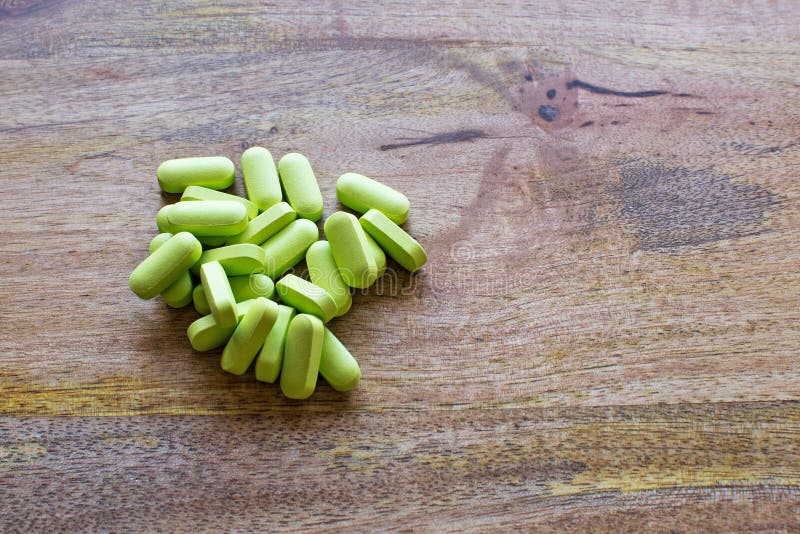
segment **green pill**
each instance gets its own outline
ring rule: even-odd
[[[352,304],[352,298],[350,292],[350,288],[341,277],[330,248],[329,241],[317,241],[311,245],[306,253],[306,261],[310,278],[313,283],[326,291],[335,302],[337,310],[335,316],[342,316],[348,312]]]
[[[215,261],[202,264],[200,271],[200,275],[201,281],[212,315],[220,326],[224,327],[235,326],[238,318],[236,302],[232,292],[225,272],[220,263]]]
[[[369,235],[375,239],[382,249],[400,265],[412,273],[422,267],[427,261],[427,256],[421,245],[412,237],[380,211],[371,209],[360,218],[360,223]]]
[[[319,368],[319,372],[332,388],[342,393],[356,388],[361,378],[361,372],[357,361],[347,349],[329,329],[325,328],[323,344]]]
[[[263,344],[278,315],[278,306],[275,302],[259,296],[253,303],[247,312],[238,323],[221,356],[221,368],[227,372],[237,375],[243,374],[253,361]]]
[[[386,256],[384,252],[371,236],[365,232],[369,251],[373,256],[375,260],[377,268],[377,278],[382,277],[385,272],[387,264]]]
[[[193,282],[188,270],[179,275],[178,279],[174,282],[161,293],[162,298],[168,306],[175,308],[180,308],[189,304],[192,300]],[[171,238],[173,234],[165,233],[161,233],[154,237],[149,246],[150,255]]]
[[[274,295],[274,284],[270,278],[262,274],[254,274],[250,275],[228,277],[232,292],[237,303],[261,297],[269,298]],[[198,313],[205,314],[210,313],[210,308],[202,285],[198,285],[193,292],[192,298],[194,306]]]
[[[202,265],[209,262],[216,261],[220,263],[229,277],[247,275],[254,273],[263,272],[266,258],[265,251],[257,245],[249,244],[235,244],[204,251],[197,262],[192,268],[193,273],[198,274]]]
[[[315,221],[321,218],[323,211],[323,201],[320,189],[310,163],[306,157],[297,153],[290,153],[285,155],[279,160],[278,169],[281,183],[288,202],[297,213],[299,217]]]
[[[265,148],[256,146],[247,149],[241,156],[241,169],[248,197],[259,209],[263,211],[282,201],[282,192],[277,170],[271,153]]]
[[[156,222],[159,232],[164,233],[168,233],[172,234],[174,231],[167,217],[167,213],[172,205],[164,205],[157,213],[156,218]]]
[[[202,253],[202,247],[198,240],[191,234],[186,232],[180,232],[169,239],[152,254],[136,267],[129,279],[129,285],[132,291],[142,299],[149,300],[161,293],[177,280],[182,274],[197,261]]]
[[[289,324],[296,313],[295,309],[288,306],[278,305],[278,316],[272,328],[266,338],[256,361],[255,366],[255,376],[258,381],[273,383],[277,379],[280,373],[283,357],[286,336]]]
[[[310,282],[292,274],[288,274],[276,282],[276,292],[284,303],[297,309],[299,312],[316,316],[326,323],[337,314],[337,307],[332,297],[322,288]]]
[[[168,160],[160,164],[156,173],[160,187],[167,193],[181,193],[189,186],[200,186],[217,190],[226,189],[233,184],[235,176],[235,168],[233,162],[226,157],[192,157]]]
[[[303,259],[307,250],[319,237],[319,232],[316,224],[307,219],[297,219],[289,224],[261,245],[266,255],[265,274],[273,279],[277,278]]]
[[[243,205],[247,212],[248,219],[253,219],[258,215],[259,211],[257,206],[249,200],[235,195],[218,191],[204,187],[198,186],[190,186],[186,188],[181,197],[181,201],[195,201],[199,200],[210,201],[230,201],[237,202]]]
[[[245,230],[248,224],[247,211],[242,204],[232,201],[212,201],[199,200],[195,201],[181,201],[164,208],[159,212],[166,211],[167,232],[186,231],[199,236],[229,236],[238,234]]]
[[[228,244],[248,243],[260,245],[290,223],[296,219],[297,214],[286,202],[279,202],[268,209],[249,222],[247,228],[241,233],[227,239]]]
[[[370,209],[378,209],[398,225],[403,223],[407,220],[410,205],[407,197],[398,191],[386,185],[365,176],[354,173],[347,173],[340,176],[336,185],[336,194],[339,201],[344,205],[360,213],[364,213]]]
[[[221,246],[226,243],[227,237],[223,236],[197,236],[198,239],[205,248],[212,248]]]
[[[298,314],[290,322],[286,337],[280,381],[281,389],[285,396],[292,399],[307,399],[315,390],[324,336],[324,324],[315,316],[304,314]]]
[[[191,323],[187,330],[187,336],[193,349],[200,352],[212,350],[225,344],[233,333],[236,326],[221,327],[216,321],[213,316],[209,314],[202,317]],[[237,304],[238,321],[248,311],[254,300],[249,300]]]
[[[344,212],[334,212],[325,222],[324,229],[334,258],[342,278],[349,287],[360,288],[368,288],[377,278],[377,267],[374,256],[370,253],[365,233],[354,215]]]

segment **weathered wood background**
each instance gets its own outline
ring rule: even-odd
[[[800,15],[797,2],[386,2],[136,2],[0,1],[0,531],[145,531],[343,529],[511,530],[798,531],[800,526]],[[350,170],[378,178],[407,193],[413,205],[407,229],[426,246],[431,260],[419,275],[357,297],[351,312],[330,326],[360,360],[364,378],[357,392],[338,394],[322,383],[310,402],[287,402],[277,388],[220,372],[217,354],[193,354],[184,333],[195,312],[137,300],[127,287],[128,274],[144,256],[159,206],[175,199],[160,194],[153,171],[161,160],[188,155],[221,154],[235,159],[252,144],[307,153],[318,174],[329,214],[335,210],[334,178]]]

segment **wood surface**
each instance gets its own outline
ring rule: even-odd
[[[796,2],[291,2],[98,2],[0,0],[0,531],[242,531],[309,530],[793,532],[800,531],[800,16]],[[336,210],[334,179],[347,170],[375,177],[406,193],[413,205],[406,229],[424,244],[431,260],[416,277],[400,273],[355,298],[351,312],[330,326],[361,363],[363,379],[357,391],[341,395],[322,383],[309,402],[287,401],[276,387],[221,372],[218,353],[194,354],[184,334],[196,313],[138,300],[127,288],[128,274],[145,255],[158,208],[177,197],[160,194],[154,173],[159,161],[179,156],[220,154],[235,160],[251,145],[265,145],[277,156],[293,149],[307,154],[316,169],[329,214]]]

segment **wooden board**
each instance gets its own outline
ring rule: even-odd
[[[279,2],[264,6],[248,2],[76,2],[0,0],[0,472],[0,530],[161,531],[334,529],[700,531],[795,531],[800,529],[800,181],[800,13],[792,2],[704,5],[668,2],[485,3]],[[177,196],[161,194],[153,174],[160,160],[215,153],[235,160],[251,145],[307,153],[317,172],[329,214],[336,210],[335,178],[347,170],[371,175],[405,192],[413,204],[407,230],[425,245],[431,260],[417,276],[400,272],[354,298],[353,309],[330,327],[360,360],[364,379],[356,391],[342,395],[321,383],[311,401],[286,401],[275,386],[221,372],[217,353],[193,353],[184,334],[196,313],[136,299],[127,288],[128,274],[145,255],[157,209]]]

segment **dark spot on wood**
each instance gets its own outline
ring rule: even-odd
[[[486,138],[487,134],[483,130],[470,129],[468,130],[461,130],[439,134],[423,138],[407,139],[398,143],[385,144],[380,146],[380,150],[384,151],[420,145],[436,145],[465,142],[470,142],[479,139]]]
[[[783,152],[783,151],[798,145],[797,141],[779,145],[768,146],[758,145],[736,141],[731,141],[733,142],[724,143],[723,146],[728,146],[740,153],[748,155],[755,155],[778,154]]]
[[[574,79],[566,83],[566,88],[569,89],[576,88],[583,89],[595,94],[611,95],[620,97],[639,98],[653,97],[670,94],[668,91],[660,90],[653,90],[630,92],[610,89],[587,83],[578,79]]]
[[[553,99],[557,95],[557,91],[555,89],[551,89],[546,92],[547,99]]]
[[[276,126],[272,126],[269,131],[270,134],[276,134],[278,133],[278,129]]]
[[[639,249],[648,250],[663,250],[755,235],[765,231],[762,224],[767,211],[784,202],[781,198],[760,186],[738,182],[730,175],[682,167],[668,167],[661,164],[637,160],[622,164],[619,171],[621,180],[617,193],[619,197],[623,216],[633,226]]]
[[[524,76],[524,79],[527,81],[533,81],[533,76],[530,72],[526,72]]]
[[[618,125],[619,123],[619,121],[617,120],[612,120],[610,123],[610,125]]]
[[[586,121],[580,125],[581,128],[590,126],[594,124],[594,121]]]
[[[547,104],[544,104],[538,107],[538,115],[544,120],[548,122],[554,122],[558,117],[560,112],[558,108],[552,106]]]
[[[714,115],[715,113],[711,111],[703,110],[699,110],[695,112],[698,115]]]
[[[755,125],[755,122],[753,121],[749,121],[750,126],[751,125]]]

